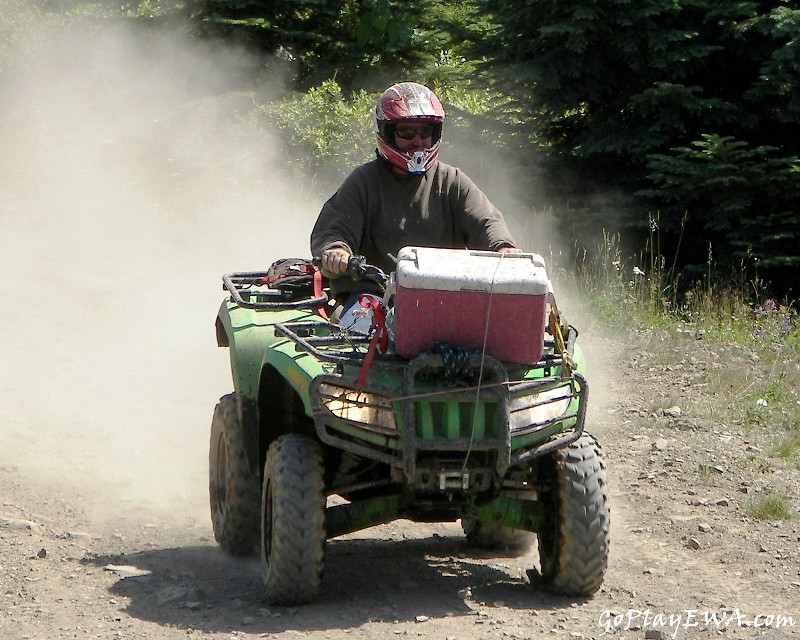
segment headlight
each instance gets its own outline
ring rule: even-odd
[[[394,411],[391,402],[388,398],[371,393],[354,390],[325,383],[320,383],[319,392],[323,406],[337,418],[362,424],[366,427],[374,426],[381,430],[396,430]]]
[[[510,421],[510,427],[512,431],[528,429],[534,430],[538,426],[547,424],[565,414],[572,398],[572,390],[570,386],[561,386],[552,389],[531,395],[512,398],[509,405]]]

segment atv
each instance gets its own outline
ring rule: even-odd
[[[234,555],[260,554],[266,599],[276,605],[297,605],[313,601],[321,586],[326,540],[402,518],[421,523],[460,521],[469,545],[524,554],[536,540],[539,563],[528,572],[532,583],[570,596],[591,596],[601,585],[608,563],[610,514],[604,462],[599,442],[584,430],[588,390],[577,332],[561,315],[539,254],[509,254],[407,246],[397,255],[397,270],[388,275],[358,258],[351,258],[346,276],[366,292],[334,320],[331,284],[312,259],[279,259],[267,271],[225,274],[222,279],[226,295],[216,318],[217,345],[229,348],[234,391],[220,399],[213,414],[210,447],[210,500],[214,537],[223,550]]]

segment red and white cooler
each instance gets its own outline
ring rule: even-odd
[[[472,350],[482,350],[503,362],[529,364],[537,362],[542,357],[548,293],[551,289],[542,257],[532,253],[501,253],[486,251],[405,247],[399,252],[394,287],[394,332],[396,353],[402,357],[410,358],[428,349],[437,341]]]

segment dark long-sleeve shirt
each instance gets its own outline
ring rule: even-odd
[[[311,235],[311,251],[316,257],[329,248],[343,247],[352,254],[365,256],[367,262],[379,267],[387,273],[394,270],[394,257],[402,246],[420,246],[444,248],[467,248],[479,250],[495,250],[505,245],[516,246],[499,210],[494,207],[483,192],[458,168],[439,162],[422,175],[398,176],[388,163],[380,158],[356,168],[323,206]]]

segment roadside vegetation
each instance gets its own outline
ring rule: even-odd
[[[586,300],[594,313],[612,329],[650,337],[648,344],[661,344],[664,350],[684,350],[686,358],[692,359],[692,344],[700,344],[720,357],[720,365],[706,370],[693,382],[705,388],[715,399],[712,407],[690,406],[689,411],[711,414],[717,424],[734,426],[758,443],[739,463],[740,467],[763,474],[782,469],[796,477],[800,467],[800,320],[795,300],[770,296],[769,283],[744,275],[728,278],[724,287],[716,286],[713,277],[701,278],[687,286],[678,281],[665,258],[647,250],[636,256],[623,256],[618,238],[604,233],[601,245],[591,260],[581,251],[575,267],[560,272],[569,274],[568,283]],[[799,514],[793,506],[800,496],[768,486],[744,504],[745,512],[752,517],[767,520],[793,519]],[[712,466],[701,465],[698,474],[707,483],[714,483],[717,472]],[[710,251],[708,272],[713,274],[715,267]]]

